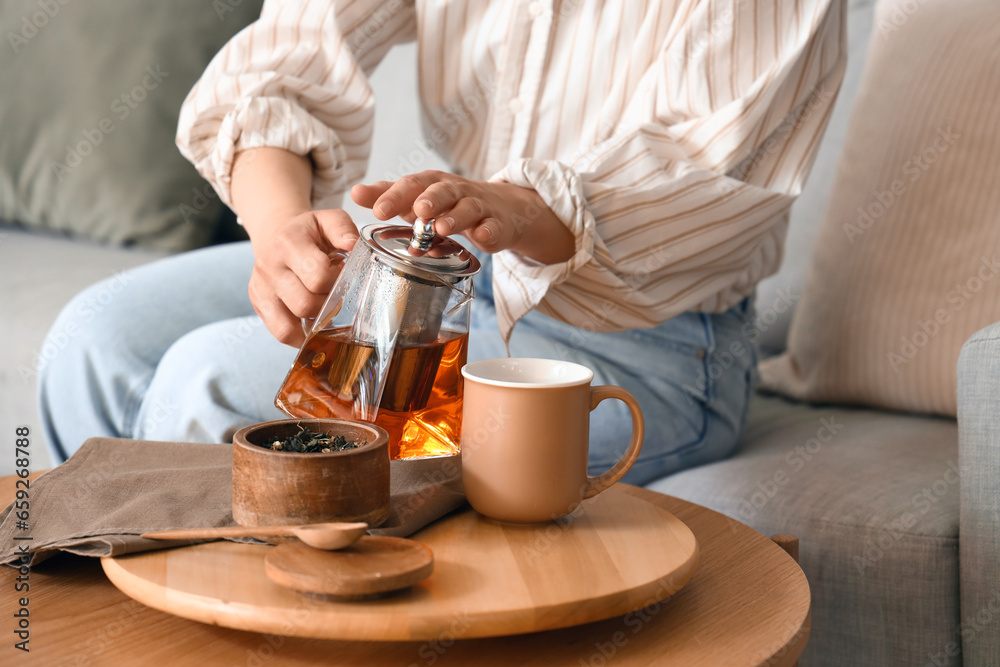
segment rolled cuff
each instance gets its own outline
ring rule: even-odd
[[[501,251],[495,255],[493,283],[494,293],[497,297],[497,312],[500,332],[505,342],[509,341],[514,325],[544,299],[550,288],[567,280],[574,273],[593,259],[595,240],[595,220],[586,203],[581,178],[572,168],[558,162],[523,158],[508,165],[488,180],[492,182],[504,182],[535,190],[546,204],[575,237],[575,253],[566,261],[553,264],[543,264],[510,250]],[[527,210],[525,224],[531,226],[531,212]]]
[[[232,170],[236,153],[253,148],[268,147],[282,148],[296,154],[309,157],[314,165],[311,197],[314,208],[329,208],[339,206],[347,183],[345,149],[334,131],[301,107],[287,99],[270,97],[243,97],[224,117],[206,153],[199,159],[192,158],[190,149],[179,139],[178,144],[185,156],[192,160],[200,173],[212,184],[222,201],[232,208],[231,192]]]

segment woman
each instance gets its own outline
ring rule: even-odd
[[[397,180],[354,186],[349,195],[379,220],[433,218],[437,234],[461,234],[485,258],[472,317],[469,359],[514,355],[573,359],[595,370],[595,382],[622,385],[638,396],[648,423],[643,454],[625,480],[641,484],[682,468],[725,457],[737,447],[757,358],[746,333],[753,326],[751,299],[756,282],[778,269],[789,207],[806,177],[844,70],[843,0],[658,2],[579,0],[521,2],[434,0],[303,0],[265,3],[262,16],[218,53],[182,107],[177,145],[239,215],[251,241],[163,260],[133,272],[128,293],[119,296],[40,375],[43,420],[56,460],[62,460],[91,435],[225,442],[244,424],[281,416],[270,403],[303,336],[298,318],[315,315],[337,275],[326,253],[351,248],[359,236],[354,222],[339,206],[345,192],[365,174],[373,121],[373,96],[366,78],[393,43],[417,39],[422,119],[428,139],[455,173],[421,172]],[[624,408],[605,404],[592,418],[591,475],[609,466],[622,453],[630,426]],[[60,318],[75,317],[72,302]]]

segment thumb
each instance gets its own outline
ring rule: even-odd
[[[312,212],[321,232],[326,241],[333,247],[340,250],[348,251],[352,250],[359,237],[358,229],[347,212],[341,209],[325,209]]]

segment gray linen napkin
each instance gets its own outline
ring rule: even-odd
[[[19,527],[13,503],[0,512],[0,564],[34,565],[60,550],[87,556],[113,556],[186,544],[196,541],[162,541],[139,538],[142,532],[179,528],[194,528],[236,525],[231,514],[232,445],[141,441],[128,439],[90,438],[68,461],[30,483],[30,514],[27,531]],[[462,488],[460,459],[456,457],[391,461],[391,512],[388,520],[370,533],[379,535],[406,536],[464,504]],[[20,560],[27,551],[29,561]]]

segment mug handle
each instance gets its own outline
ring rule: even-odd
[[[620,460],[608,471],[597,477],[588,477],[584,491],[584,498],[590,498],[602,492],[619,480],[632,467],[639,455],[644,436],[644,422],[641,410],[637,400],[627,389],[613,385],[600,385],[591,388],[591,406],[589,410],[593,411],[604,399],[616,398],[624,402],[629,408],[632,420],[632,435],[627,450]]]

